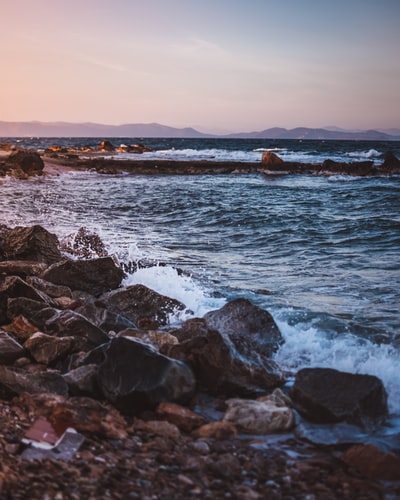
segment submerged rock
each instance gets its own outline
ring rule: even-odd
[[[290,395],[298,410],[308,419],[315,422],[332,423],[342,421],[368,427],[382,424],[388,415],[387,394],[381,381],[376,376],[347,373],[327,368],[304,368],[297,373]]]
[[[162,401],[185,402],[192,396],[195,388],[195,380],[191,369],[184,363],[167,357],[158,353],[149,346],[127,337],[119,337],[112,340],[104,354],[104,362],[100,365],[98,373],[98,384],[105,398],[112,403],[124,413],[132,414],[147,408],[154,408]]]

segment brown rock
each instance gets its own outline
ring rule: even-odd
[[[4,261],[0,262],[0,274],[7,275],[11,275],[18,276],[25,279],[28,276],[36,276],[40,274],[45,271],[48,266],[47,264],[40,262],[19,260],[15,261]]]
[[[237,431],[236,427],[232,424],[228,422],[212,422],[202,426],[198,428],[192,433],[193,437],[198,438],[214,438],[220,440],[226,439],[233,436],[237,435]]]
[[[115,148],[111,142],[107,140],[104,140],[100,143],[99,148],[100,151],[111,152],[115,150]]]
[[[55,284],[69,286],[73,290],[80,290],[85,291],[97,296],[109,290],[113,290],[119,286],[124,276],[123,271],[115,263],[111,257],[104,257],[87,260],[64,260],[54,264],[47,269],[40,277]]]
[[[172,439],[177,440],[180,438],[181,434],[177,426],[169,422],[161,420],[144,421],[139,419],[134,421],[133,430],[141,430],[154,435]]]
[[[54,298],[67,297],[72,298],[72,293],[70,288],[66,286],[61,285],[57,285],[53,283],[40,278],[37,276],[31,276],[26,279],[27,283],[34,287],[34,288],[43,292],[50,297]]]
[[[285,163],[284,162],[279,156],[274,153],[270,151],[267,151],[263,152],[261,161],[263,165],[268,166],[277,166],[282,165]]]
[[[69,236],[62,241],[62,245],[63,251],[88,258],[88,257],[92,258],[109,256],[104,244],[99,235],[91,231],[85,227],[81,227],[75,234]]]
[[[34,333],[38,331],[38,328],[31,323],[23,316],[19,315],[19,316],[15,317],[12,323],[3,326],[2,329],[12,334],[20,341],[24,342]]]
[[[163,402],[158,405],[156,412],[158,416],[162,419],[174,424],[182,431],[188,433],[199,427],[205,423],[205,419],[201,415],[197,414],[188,408],[179,405],[174,403],[168,402]]]
[[[390,481],[400,481],[400,456],[392,452],[385,452],[378,447],[372,444],[367,444],[365,445],[354,445],[341,455],[341,460],[349,466],[356,469],[369,479],[376,479]]]
[[[75,342],[73,337],[56,337],[45,334],[41,332],[36,332],[30,336],[30,338],[25,342],[24,346],[38,363],[49,365],[53,362],[62,358],[72,352]]]
[[[27,178],[34,175],[43,175],[44,163],[40,155],[36,152],[25,150],[19,150],[11,153],[6,162],[6,167],[11,173],[17,177],[22,179]]]
[[[24,348],[6,332],[0,329],[0,364],[11,364],[19,358],[24,356],[25,354]]]

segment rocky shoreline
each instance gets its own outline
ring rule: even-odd
[[[159,160],[141,159],[141,154],[150,150],[145,145],[137,144],[115,148],[109,141],[104,141],[96,148],[62,148],[58,146],[51,147],[40,153],[32,150],[21,150],[10,144],[0,144],[0,178],[7,175],[20,179],[25,179],[36,175],[64,173],[70,171],[92,171],[102,174],[116,174],[127,173],[133,175],[202,175],[245,174],[258,173],[266,176],[287,175],[315,175],[330,176],[334,175],[355,176],[388,176],[400,174],[400,160],[391,152],[387,153],[382,164],[376,166],[373,161],[353,162],[349,163],[326,160],[321,164],[315,164],[284,161],[273,152],[264,152],[259,163],[226,161],[200,160]],[[118,159],[118,154],[127,152],[135,155],[136,159]]]
[[[83,228],[62,241],[41,226],[11,228],[1,225],[0,238],[0,498],[172,498],[332,498],[397,498],[400,494],[400,434],[387,436],[382,430],[388,416],[387,397],[383,383],[374,376],[349,374],[328,369],[304,369],[288,375],[272,358],[284,339],[270,314],[244,299],[237,299],[201,318],[192,318],[183,303],[140,285],[124,286],[125,270],[140,267],[143,263],[122,263],[109,255],[100,237]],[[182,318],[172,327],[170,317]]]

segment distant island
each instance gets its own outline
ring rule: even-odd
[[[395,141],[400,140],[400,129],[390,129],[390,131],[377,130],[351,131],[339,129],[334,127],[324,128],[314,128],[300,127],[289,129],[276,127],[258,131],[219,135],[203,133],[191,127],[183,128],[176,128],[156,123],[145,124],[141,123],[133,124],[111,125],[92,123],[46,122],[35,121],[25,122],[16,122],[0,121],[0,137],[4,138],[13,137],[117,137],[159,138],[163,137],[174,138],[227,138],[260,139],[329,140],[360,140],[383,141]]]

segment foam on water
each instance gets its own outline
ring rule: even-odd
[[[333,368],[344,372],[374,375],[381,379],[386,389],[389,398],[388,402],[390,413],[400,414],[400,372],[398,368],[400,361],[400,350],[394,346],[385,344],[378,345],[365,338],[361,338],[350,333],[332,336],[315,326],[313,322],[289,324],[288,319],[288,311],[282,310],[272,314],[285,340],[275,357],[277,362],[290,371],[295,371],[307,367],[318,367]]]
[[[171,322],[181,321],[193,317],[201,317],[208,311],[222,307],[226,303],[226,299],[213,297],[205,285],[195,281],[191,276],[178,273],[177,269],[170,266],[154,266],[152,267],[139,269],[135,273],[131,274],[124,280],[123,285],[127,286],[135,284],[142,284],[154,290],[163,295],[173,298],[182,302],[187,308],[183,314],[177,314],[170,319]]]

